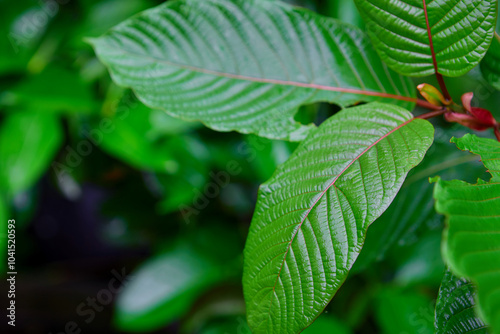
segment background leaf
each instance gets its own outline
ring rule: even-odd
[[[452,181],[437,180],[434,193],[437,211],[447,216],[447,222],[448,226],[444,233],[443,256],[453,272],[461,276],[469,278],[477,285],[480,314],[491,327],[493,332],[500,331],[500,296],[498,292],[500,279],[500,177],[500,143],[494,140],[480,138],[469,134],[459,139],[452,139],[460,149],[470,151],[481,156],[481,160],[488,169],[492,176],[489,183],[479,179],[477,184],[473,185],[458,180]]]
[[[269,181],[260,186],[257,203],[245,249],[245,261],[243,282],[249,323],[254,333],[297,332],[312,322],[328,303],[345,279],[361,249],[367,228],[388,206],[396,194],[410,169],[419,163],[432,142],[433,128],[427,121],[412,118],[410,113],[399,107],[375,103],[342,111],[325,122],[301,144],[287,162],[280,166]]]
[[[500,90],[500,36],[495,32],[495,36],[492,41],[491,45],[481,63],[481,70],[484,77],[492,86],[499,90]]]
[[[79,77],[78,73],[56,66],[51,66],[46,68],[39,74],[29,77],[13,88],[9,92],[9,100],[13,99],[16,102],[8,101],[27,110],[35,110],[55,113],[66,112],[90,113],[97,109],[97,105],[95,101],[90,87]],[[52,79],[57,77],[57,81]]]
[[[456,0],[412,1],[407,0],[392,2],[381,0],[355,0],[367,27],[367,31],[382,59],[393,69],[402,74],[412,76],[423,76],[433,74],[435,70],[428,32],[428,26],[430,27],[432,41],[438,72],[446,76],[459,76],[466,73],[478,64],[485,54],[491,42],[495,28],[497,12],[497,0]],[[428,23],[424,11],[424,3],[427,7]]]
[[[6,116],[0,128],[0,188],[12,194],[22,191],[33,185],[46,170],[50,164],[56,153],[62,143],[63,137],[61,126],[57,117],[47,115],[42,113],[30,112],[17,112]]]
[[[446,270],[444,275],[436,304],[435,322],[436,334],[459,333],[488,333],[486,326],[482,320],[474,313],[475,299],[475,288],[469,280],[455,276],[450,270]]]
[[[187,312],[197,298],[210,288],[237,275],[239,271],[239,261],[235,261],[239,246],[234,235],[214,225],[209,229],[199,229],[197,238],[181,238],[172,246],[153,257],[140,266],[132,275],[133,279],[129,282],[117,301],[115,321],[119,327],[131,331],[145,331],[159,328],[170,323]],[[214,250],[212,243],[222,243],[226,246],[218,251]]]
[[[311,128],[295,122],[293,116],[300,105],[321,101],[334,102],[344,107],[361,101],[380,100],[383,96],[404,99],[398,103],[412,109],[415,91],[410,81],[390,71],[380,60],[364,35],[359,29],[332,19],[325,18],[308,11],[275,2],[248,0],[211,0],[203,1],[185,0],[165,4],[124,22],[100,38],[91,40],[97,55],[109,68],[113,78],[118,84],[133,88],[140,99],[149,106],[166,110],[169,114],[189,120],[198,120],[218,131],[236,130],[245,133],[252,133],[271,138],[297,140],[303,139]]]
[[[409,291],[399,288],[385,288],[378,293],[375,309],[376,318],[384,334],[399,334],[403,333],[412,334],[430,334],[434,333],[432,324],[432,300],[427,296],[418,292]]]
[[[159,172],[176,173],[179,167],[178,159],[188,159],[188,155],[192,160],[196,156],[198,160],[209,153],[204,147],[196,144],[194,139],[173,135],[181,133],[195,126],[195,123],[187,123],[169,116],[162,111],[151,109],[126,95],[116,107],[111,118],[94,123],[89,133],[94,133],[99,140],[95,142],[112,155],[121,159],[133,166]]]

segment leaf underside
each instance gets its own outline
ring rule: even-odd
[[[244,254],[245,260],[243,281],[248,321],[254,333],[297,333],[310,324],[321,312],[342,284],[361,249],[367,228],[388,206],[396,194],[410,169],[420,162],[433,140],[433,126],[426,121],[412,118],[409,112],[399,107],[380,103],[373,103],[342,111],[326,121],[301,144],[288,161],[278,167],[272,178],[261,186]]]
[[[380,59],[363,32],[359,29],[336,20],[322,17],[312,12],[276,2],[252,0],[183,0],[166,3],[132,18],[119,25],[103,36],[90,41],[102,62],[108,66],[113,78],[118,84],[132,88],[143,102],[151,107],[162,109],[175,116],[190,120],[199,120],[215,130],[252,133],[271,138],[295,140],[302,140],[313,127],[300,124],[292,119],[299,106],[320,101],[332,102],[345,107],[361,101],[375,101],[394,102],[409,109],[414,106],[415,91],[412,82],[390,70]]]
[[[443,278],[439,292],[436,304],[435,322],[436,334],[457,334],[468,333],[483,334],[488,333],[486,326],[482,320],[474,313],[475,299],[475,289],[473,285],[469,280],[455,276],[450,270],[447,270]]]
[[[459,76],[466,73],[478,64],[485,54],[491,42],[495,28],[497,12],[497,0],[405,0],[397,1],[375,0],[355,0],[359,10],[367,25],[367,30],[381,58],[393,69],[402,74],[412,76],[422,76],[434,74],[435,70],[428,31],[429,26],[438,72],[446,76]],[[427,3],[428,25],[426,20],[423,3]]]
[[[471,135],[467,135],[462,138],[452,140],[460,149],[470,151],[481,156],[482,161],[492,176],[490,182],[479,180],[477,184],[472,185],[461,181],[445,181],[438,179],[434,193],[437,211],[447,216],[447,227],[444,233],[443,255],[453,272],[461,276],[471,279],[477,286],[479,312],[482,317],[491,327],[494,332],[500,332],[500,143],[490,139],[483,139]]]

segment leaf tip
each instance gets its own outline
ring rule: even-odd
[[[95,45],[97,42],[98,38],[92,37],[84,37],[83,40],[86,43],[92,45],[90,46],[95,46]]]
[[[437,183],[442,179],[438,176],[434,176],[436,177],[429,177],[429,183]]]

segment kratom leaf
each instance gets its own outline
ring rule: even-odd
[[[433,140],[433,126],[425,120],[412,118],[411,114],[400,107],[377,103],[372,103],[340,112],[326,121],[306,138],[288,160],[277,169],[272,178],[261,186],[244,254],[244,273],[243,282],[249,324],[254,333],[297,333],[312,322],[328,303],[345,279],[361,249],[368,226],[389,206],[404,180],[409,170],[420,162]]]
[[[483,75],[486,80],[494,87],[498,90],[500,90],[500,36],[495,33],[495,38],[493,38],[491,45],[488,51],[482,61],[480,67]]]
[[[428,151],[421,164],[409,172],[408,176],[394,201],[384,213],[368,230],[367,237],[363,249],[354,266],[353,270],[365,269],[370,263],[383,260],[387,253],[400,255],[402,249],[412,244],[419,242],[423,234],[430,230],[441,229],[443,217],[435,212],[434,206],[433,191],[433,185],[428,182],[429,178],[438,174],[447,179],[463,179],[474,181],[485,174],[483,166],[475,156],[456,150],[454,145],[449,143],[450,135],[442,129],[437,129],[447,141],[443,142],[436,140]],[[427,276],[427,272],[419,271]],[[461,131],[454,128],[454,132]]]
[[[325,100],[345,107],[361,101],[382,100],[386,102],[395,101],[411,110],[415,102],[413,85],[410,81],[389,70],[380,60],[362,31],[333,19],[325,18],[306,10],[275,2],[252,0],[183,0],[166,3],[125,21],[100,38],[90,40],[102,62],[108,66],[114,80],[120,85],[133,88],[139,98],[148,106],[166,110],[169,114],[189,120],[199,120],[215,130],[224,131],[236,130],[243,133],[254,133],[268,138],[302,140],[313,127],[302,125],[292,119],[299,106]]]
[[[459,139],[453,137],[452,141],[461,149],[480,155],[482,161],[493,177],[488,183],[479,179],[477,184],[471,184],[461,181],[443,181],[437,177],[434,193],[437,211],[447,216],[447,227],[444,233],[443,255],[451,270],[460,276],[469,278],[477,285],[479,313],[491,327],[493,332],[500,332],[500,183],[500,143],[494,140],[481,138],[469,134]]]
[[[469,280],[455,276],[450,270],[447,270],[444,275],[436,303],[435,318],[435,324],[436,334],[447,334],[452,333],[456,334],[469,333],[483,334],[488,332],[485,323],[474,313],[475,299],[475,288]]]
[[[432,74],[436,71],[445,76],[459,76],[465,74],[479,63],[488,49],[492,39],[496,23],[497,9],[497,0],[432,0],[416,1],[404,0],[398,1],[370,0],[355,0],[359,10],[366,23],[368,32],[380,56],[391,68],[404,75],[417,76],[423,76]]]
[[[62,127],[57,118],[52,115],[48,115],[43,113],[27,112],[17,112],[6,116],[0,129],[0,189],[11,194],[15,194],[28,188],[33,185],[46,170],[56,153],[62,143],[63,137]]]

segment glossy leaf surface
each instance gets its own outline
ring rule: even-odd
[[[362,101],[374,101],[386,97],[385,102],[395,101],[411,110],[414,100],[413,83],[389,70],[380,60],[362,31],[333,19],[322,17],[309,11],[275,2],[252,0],[182,0],[168,3],[147,11],[119,25],[103,36],[91,41],[101,61],[108,66],[114,80],[122,86],[132,87],[140,99],[149,106],[166,110],[169,114],[189,120],[198,120],[218,131],[236,130],[243,133],[252,133],[271,138],[295,140],[302,140],[313,127],[302,125],[292,119],[298,107],[312,102],[327,101],[346,106]]]
[[[475,302],[475,288],[469,280],[455,276],[451,271],[447,270],[443,278],[436,304],[435,320],[436,334],[447,334],[475,333],[479,334],[488,333],[486,326],[482,320],[476,315],[474,310]]]
[[[243,282],[249,323],[254,333],[296,333],[313,321],[328,303],[345,279],[361,249],[368,226],[387,208],[401,186],[409,170],[420,162],[433,140],[433,127],[427,121],[412,118],[411,114],[402,108],[385,104],[374,103],[342,111],[326,121],[299,146],[288,161],[278,167],[272,178],[261,186],[256,207],[244,253],[245,259]]]
[[[371,263],[381,261],[387,255],[399,255],[405,247],[422,242],[421,238],[426,232],[442,228],[443,217],[434,210],[434,200],[432,196],[434,186],[428,182],[429,177],[439,175],[445,179],[461,179],[473,182],[479,177],[485,175],[484,167],[479,161],[478,157],[456,150],[455,145],[449,142],[450,132],[456,133],[461,130],[455,126],[452,131],[446,131],[442,129],[436,129],[436,140],[428,151],[422,163],[410,171],[400,191],[390,206],[378,220],[368,228],[367,238],[362,251],[354,266],[353,270],[365,269]],[[411,277],[414,278],[420,274],[428,275],[426,271],[420,271]],[[439,271],[439,277],[443,276]],[[427,260],[425,265],[430,264]]]
[[[366,23],[368,32],[381,58],[393,69],[402,74],[412,76],[423,76],[433,74],[436,70],[444,76],[461,76],[478,64],[487,51],[492,39],[496,23],[497,9],[497,1],[493,0],[431,0],[423,1],[407,0],[390,2],[382,0],[355,0],[358,7]]]
[[[434,196],[436,200],[436,210],[447,216],[448,226],[444,234],[443,256],[453,272],[461,276],[469,278],[477,285],[479,311],[483,318],[492,328],[493,332],[500,332],[500,296],[499,292],[500,282],[500,162],[500,143],[494,140],[481,138],[471,135],[467,135],[459,139],[452,139],[460,149],[470,151],[481,156],[481,160],[492,175],[490,182],[486,182],[479,179],[477,184],[473,185],[462,181],[445,181],[438,179],[435,187]]]

